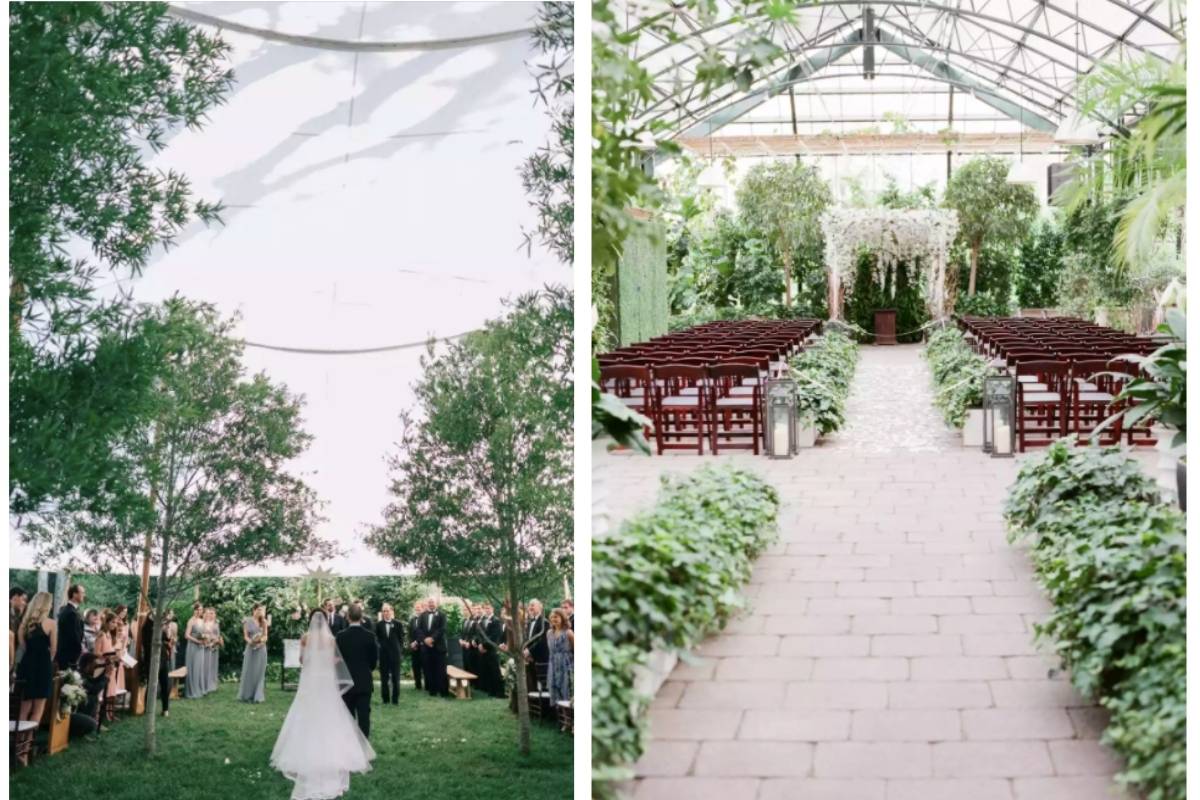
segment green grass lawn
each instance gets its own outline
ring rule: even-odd
[[[292,783],[268,766],[270,752],[294,694],[269,687],[265,704],[249,706],[236,701],[237,684],[224,683],[216,693],[198,700],[173,700],[169,719],[158,718],[159,752],[152,760],[143,753],[144,718],[123,717],[95,741],[74,739],[67,750],[52,757],[40,757],[29,767],[10,774],[10,795],[25,800],[186,800],[204,798],[254,800],[291,797]],[[552,726],[533,722],[532,754],[524,759],[516,751],[516,722],[505,701],[484,698],[465,701],[432,698],[403,685],[399,706],[381,707],[377,690],[372,711],[371,743],[377,754],[372,772],[352,776],[347,799],[364,800],[506,796],[530,800],[562,800],[572,793],[572,740]]]

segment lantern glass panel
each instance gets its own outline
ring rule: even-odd
[[[984,386],[985,394],[984,403],[987,410],[984,424],[990,426],[989,434],[992,446],[991,451],[994,456],[1009,456],[1013,455],[1015,432],[1015,381],[1011,375],[1001,375],[986,377]]]

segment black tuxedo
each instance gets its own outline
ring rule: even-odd
[[[498,617],[492,616],[481,621],[480,629],[483,634],[480,638],[484,648],[479,658],[481,673],[480,680],[480,688],[493,697],[505,697],[505,690],[499,664],[499,654],[498,647],[505,642],[505,631],[503,621]]]
[[[408,642],[404,622],[395,618],[387,622],[382,619],[375,624],[375,634],[379,649],[379,664],[382,699],[383,703],[398,703],[399,695],[399,677],[404,651]]]
[[[154,623],[153,616],[148,614],[142,624],[137,640],[137,647],[139,663],[138,668],[143,685],[148,685],[150,664],[151,660]],[[169,711],[169,679],[171,650],[165,629],[162,633],[160,659],[157,678],[158,684],[158,695],[164,712]]]
[[[84,630],[83,620],[76,607],[68,602],[60,609],[57,622],[58,638],[56,656],[55,660],[60,669],[73,668],[78,662],[83,652]]]
[[[406,644],[414,680],[415,690],[421,691],[423,683],[423,668],[420,644],[417,638],[418,615],[414,614],[410,619],[408,625],[408,638]]]
[[[379,647],[374,634],[359,624],[347,626],[336,638],[338,651],[355,684],[343,696],[343,700],[353,716],[355,716],[364,735],[369,737],[370,721],[370,702],[374,686],[373,673],[379,659]]]
[[[432,695],[449,696],[448,681],[446,673],[446,661],[445,618],[441,611],[428,612],[424,611],[418,615],[417,629],[414,637],[419,643],[424,671],[425,689]],[[427,638],[432,639],[432,647],[424,643]]]
[[[548,622],[543,615],[527,620],[525,624],[525,649],[529,651],[530,655],[535,663],[544,664],[549,662],[549,647],[547,639]]]
[[[472,617],[464,621],[463,627],[458,638],[466,643],[462,650],[463,662],[462,666],[464,670],[473,674],[479,675],[478,660],[478,645],[481,641],[478,629],[480,618]]]
[[[335,612],[331,617],[327,614],[327,620],[329,623],[330,629],[335,637],[347,628],[348,624],[346,618]]]

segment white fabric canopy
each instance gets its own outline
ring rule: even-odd
[[[517,173],[522,162],[542,144],[549,128],[543,109],[531,101],[534,82],[525,64],[537,56],[527,34],[483,44],[377,52],[314,47],[226,29],[237,82],[225,105],[215,108],[203,130],[178,132],[152,164],[185,173],[199,197],[226,203],[225,226],[195,228],[147,267],[143,278],[125,284],[139,301],[158,301],[177,293],[243,316],[239,332],[250,342],[313,349],[368,348],[460,334],[503,312],[501,300],[554,282],[571,283],[571,272],[546,251],[522,249],[522,229],[537,225]],[[420,375],[421,348],[369,355],[321,356],[246,348],[246,369],[264,372],[306,397],[305,426],[316,437],[308,453],[295,465],[326,503],[321,536],[336,540],[348,554],[325,565],[342,575],[393,573],[392,567],[360,542],[364,525],[381,520],[388,477],[384,459],[399,434],[398,413],[413,403],[410,386]],[[531,28],[537,4],[500,2],[426,3],[212,3],[183,3],[183,9],[285,34],[353,42],[428,42]],[[12,541],[12,566],[32,567],[32,554]],[[298,574],[302,569],[265,563],[252,574]]]

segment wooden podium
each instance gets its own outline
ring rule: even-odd
[[[69,743],[70,721],[69,715],[63,719],[59,719],[62,678],[61,674],[56,674],[53,681],[51,698],[46,705],[42,720],[42,726],[47,728],[49,732],[48,743],[48,754],[52,755],[67,749]]]

